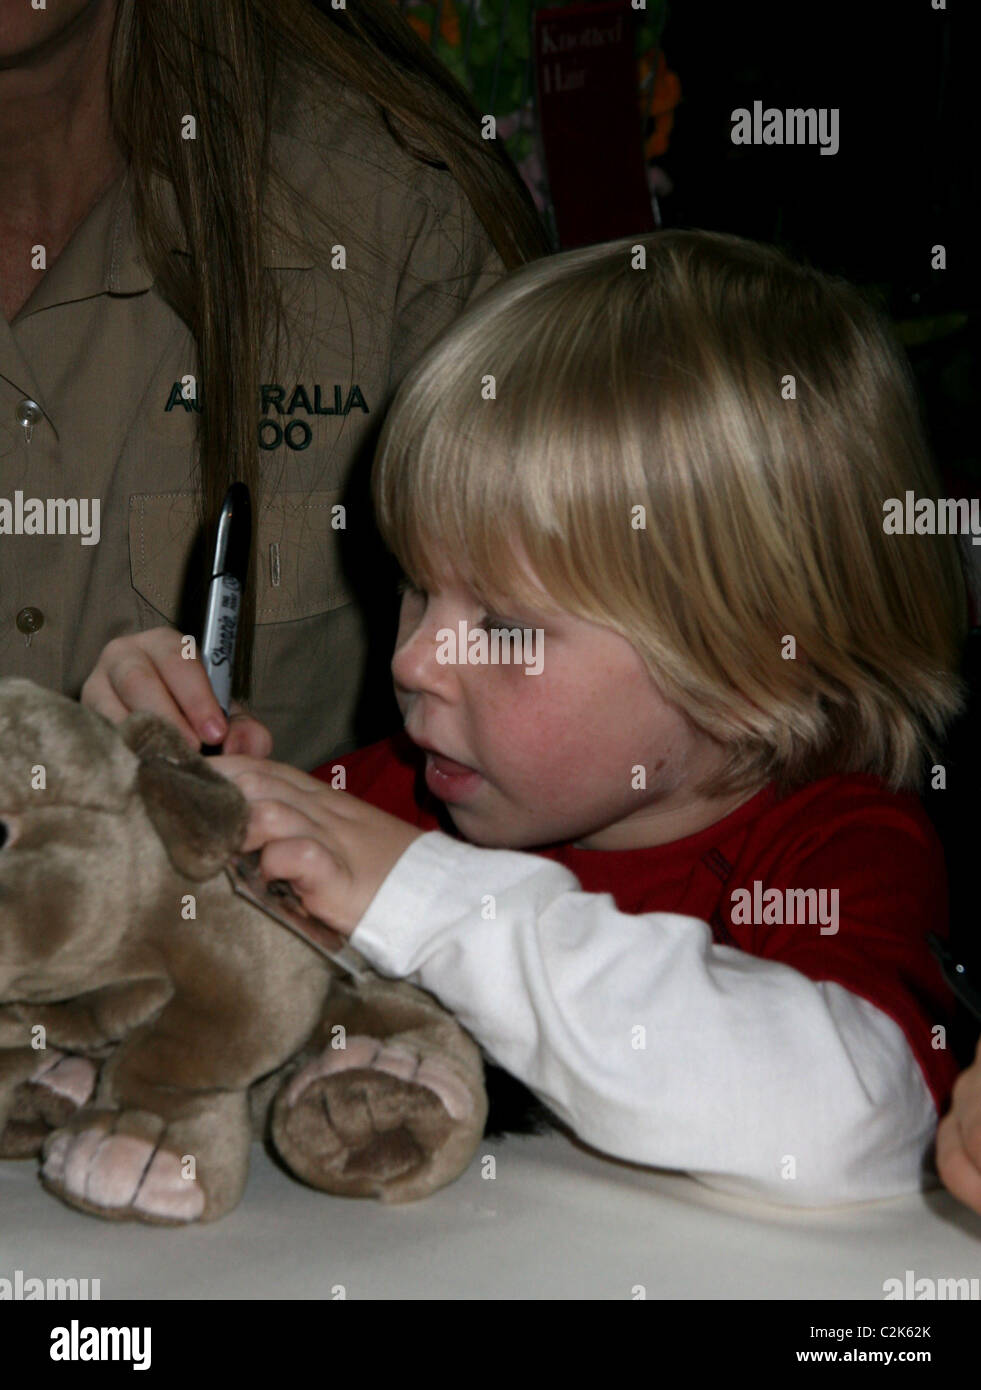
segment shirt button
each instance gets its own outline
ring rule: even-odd
[[[23,398],[17,406],[17,420],[24,429],[27,441],[29,443],[35,426],[41,417],[42,412],[37,402],[30,398]]]
[[[42,611],[34,607],[25,607],[16,614],[16,626],[22,633],[32,634],[40,630],[44,623],[44,616]]]

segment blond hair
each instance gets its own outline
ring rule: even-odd
[[[848,283],[792,261],[777,249],[719,233],[667,231],[553,255],[514,272],[471,307],[410,372],[396,396],[380,437],[372,483],[379,530],[405,571],[423,588],[437,587],[445,570],[439,556],[491,607],[507,598],[542,610],[538,581],[557,608],[616,631],[634,646],[662,694],[727,751],[720,773],[699,790],[720,795],[774,781],[785,790],[834,772],[876,774],[894,788],[916,786],[944,728],[962,705],[962,684],[956,673],[966,629],[965,587],[955,540],[947,535],[885,535],[882,504],[906,491],[937,495],[909,368],[878,313]],[[522,550],[535,573],[525,578]]]

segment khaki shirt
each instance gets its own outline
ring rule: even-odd
[[[371,467],[359,445],[373,433],[398,383],[432,340],[505,271],[484,230],[450,174],[415,162],[395,144],[367,102],[347,96],[319,114],[318,140],[327,142],[329,165],[304,141],[301,126],[274,136],[274,157],[288,160],[288,174],[315,203],[328,181],[355,205],[368,250],[348,246],[346,271],[331,270],[269,230],[262,260],[283,283],[287,326],[277,382],[263,365],[260,462],[272,495],[257,517],[257,624],[251,709],[274,733],[274,758],[308,769],[365,741],[353,722],[369,657],[365,616],[345,569],[331,517],[354,468]],[[138,255],[125,172],[95,205],[10,325],[0,314],[0,675],[20,675],[76,698],[106,642],[117,636],[179,621],[183,579],[196,529],[195,411],[181,400],[179,385],[197,362],[190,331],[160,297]],[[372,652],[372,701],[390,700],[389,650]],[[347,509],[348,537],[367,519]],[[341,299],[338,276],[361,291]],[[58,535],[59,513],[48,499],[76,499],[61,511]],[[99,500],[97,534],[91,500]]]

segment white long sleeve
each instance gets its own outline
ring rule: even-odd
[[[917,1061],[900,1027],[885,1013],[836,983],[817,983],[789,966],[714,943],[706,922],[665,911],[634,915],[619,911],[609,893],[585,893],[571,870],[538,855],[472,846],[434,830],[415,840],[388,876],[350,940],[381,974],[407,979],[435,995],[466,1027],[494,1061],[520,1079],[588,1144],[629,1161],[683,1171],[719,1190],[794,1206],[821,1206],[878,1199],[917,1190],[931,1181],[924,1167],[937,1123],[936,1109]]]

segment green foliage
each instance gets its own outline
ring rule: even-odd
[[[901,342],[906,346],[918,345],[944,338],[968,322],[968,314],[955,312],[936,316],[904,320],[895,323],[894,328]]]

